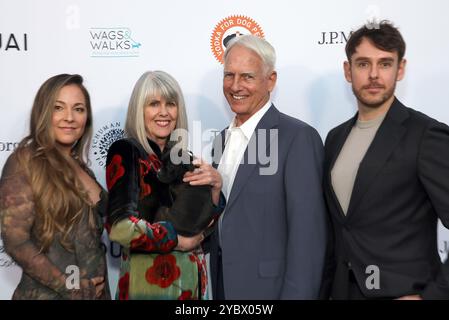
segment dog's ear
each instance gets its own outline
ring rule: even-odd
[[[193,158],[192,154],[180,148],[177,148],[164,153],[161,157],[162,166],[157,175],[159,180],[164,183],[168,184],[172,183],[181,182],[185,173],[188,171],[194,171],[194,165],[192,164]]]
[[[171,176],[169,172],[171,170],[168,170],[166,166],[163,165],[158,171],[157,173],[157,177],[159,181],[166,184],[170,184],[174,179]]]
[[[170,158],[171,148],[169,144],[168,143],[162,152],[161,157],[160,159],[163,164],[170,161]]]
[[[157,178],[163,183],[168,184],[172,183],[175,179],[176,177],[174,172],[175,168],[175,166],[171,160],[170,156],[171,152],[171,149],[167,146],[164,150],[161,156],[161,167],[158,171],[157,174]]]

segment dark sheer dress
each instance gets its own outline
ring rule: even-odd
[[[66,250],[59,242],[61,235],[57,233],[47,252],[40,252],[39,237],[37,233],[35,206],[32,191],[26,175],[17,165],[16,155],[12,154],[8,159],[3,169],[0,185],[0,202],[1,234],[6,251],[17,263],[23,270],[21,280],[13,295],[12,299],[95,299],[95,288],[88,279],[101,276],[105,278],[105,288],[100,299],[111,299],[108,285],[105,255],[101,245],[101,235],[103,231],[103,225],[101,217],[104,212],[107,201],[107,193],[102,189],[99,202],[92,208],[95,221],[95,229],[89,225],[89,216],[87,208],[78,224],[72,229],[69,238],[73,246],[73,251]],[[78,271],[80,281],[76,280]],[[89,174],[93,177],[92,173],[88,170]]]

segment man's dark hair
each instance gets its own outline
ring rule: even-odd
[[[370,40],[375,47],[384,51],[393,52],[397,52],[399,62],[403,59],[405,52],[406,45],[402,36],[397,28],[390,22],[386,20],[384,20],[379,23],[368,23],[363,26],[351,34],[351,35],[347,42],[345,49],[348,61],[351,62],[351,58],[364,38]]]

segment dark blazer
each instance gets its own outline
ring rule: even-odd
[[[406,107],[395,99],[359,167],[356,178],[347,214],[344,215],[331,184],[331,170],[357,118],[357,113],[353,118],[330,131],[325,142],[325,193],[334,231],[334,241],[333,268],[328,268],[326,279],[332,286],[332,298],[344,300],[348,283],[348,268],[352,269],[359,287],[364,295],[369,298],[397,298],[405,295],[420,294],[424,299],[449,298],[449,265],[448,260],[442,265],[437,246],[437,222],[438,216],[445,226],[449,227],[449,127],[421,113]],[[372,265],[379,267],[380,288],[368,289],[366,282],[373,271],[366,267]]]
[[[244,155],[244,163],[239,166],[223,217],[221,234],[222,240],[221,244],[223,265],[225,299],[317,299],[321,281],[326,242],[325,205],[322,189],[322,172],[323,150],[322,142],[316,130],[305,123],[281,113],[272,105],[257,125],[256,130],[267,129],[266,137],[254,135],[250,138],[249,146],[256,142],[257,150],[264,155],[277,153],[277,171],[270,175],[262,175],[260,169],[266,167],[259,157],[254,161],[248,161],[248,147]],[[214,296],[216,296],[217,279],[218,247],[218,230],[212,234],[210,253],[211,276]],[[214,166],[219,163],[221,153],[216,150],[223,150],[224,132],[216,139],[214,149]],[[269,129],[276,129],[278,140],[269,134]]]

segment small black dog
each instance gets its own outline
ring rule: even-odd
[[[172,207],[161,207],[156,216],[156,220],[161,220],[170,221],[173,225],[178,234],[188,237],[196,235],[205,230],[213,219],[217,218],[212,201],[211,194],[211,186],[206,185],[202,186],[192,186],[188,183],[182,181],[185,173],[189,171],[193,171],[196,167],[192,164],[193,158],[193,153],[180,149],[172,150],[168,145],[161,157],[162,166],[157,175],[159,181],[169,185],[169,193],[172,200]],[[173,163],[170,155],[176,155],[175,151],[182,162],[178,164]],[[206,236],[211,232],[210,228],[206,231]]]

